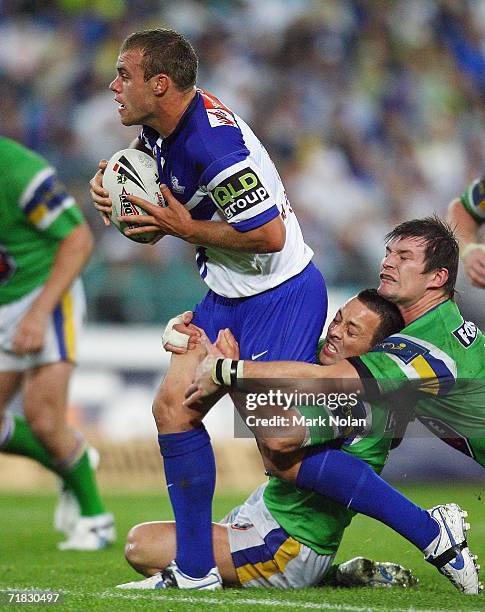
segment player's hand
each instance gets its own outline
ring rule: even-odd
[[[216,356],[208,354],[199,365],[196,371],[194,383],[188,387],[185,396],[184,406],[191,407],[195,404],[200,404],[203,399],[210,396],[219,391],[221,387],[214,382],[212,378],[212,369]]]
[[[162,345],[165,350],[177,354],[184,354],[191,350],[195,349],[200,343],[203,333],[201,329],[191,323],[193,316],[192,311],[187,311],[182,314],[175,317],[168,322],[166,327],[162,336]]]
[[[474,286],[481,288],[485,288],[485,245],[477,244],[474,248],[470,248],[462,259],[465,271],[469,279]]]
[[[215,343],[215,348],[219,350],[222,356],[226,358],[230,358],[234,360],[239,360],[239,346],[235,338],[230,330],[227,328],[219,331],[217,339]]]
[[[155,231],[174,236],[187,240],[191,234],[191,229],[194,222],[190,214],[186,209],[172,194],[166,185],[161,184],[160,190],[164,198],[166,205],[165,207],[155,205],[143,199],[133,195],[126,196],[128,200],[145,211],[148,215],[140,215],[118,216],[119,222],[126,222],[132,225],[140,225],[140,227],[125,229],[124,233],[128,236]]]
[[[16,354],[21,355],[41,351],[44,345],[48,321],[48,315],[31,311],[29,311],[19,323],[16,330],[12,343],[12,349]]]
[[[109,161],[102,159],[98,165],[99,169],[90,181],[90,194],[95,207],[100,213],[106,227],[110,225],[110,218],[112,211],[112,203],[109,197],[109,192],[102,186],[103,175]]]

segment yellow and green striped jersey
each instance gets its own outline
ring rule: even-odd
[[[17,300],[44,283],[50,273],[53,262],[61,241],[69,235],[74,228],[84,222],[81,212],[58,179],[55,171],[42,157],[9,139],[0,137],[0,209],[1,213],[0,234],[0,305]]]
[[[409,409],[406,393],[412,401],[412,412],[426,427],[445,441],[485,466],[485,336],[473,322],[464,320],[455,302],[447,300],[421,316],[398,333],[377,344],[372,351],[352,360],[362,377],[373,376],[383,393],[394,390],[394,396],[405,410]],[[402,383],[409,381],[413,387],[410,393],[410,386]]]

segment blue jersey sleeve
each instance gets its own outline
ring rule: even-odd
[[[196,150],[194,154],[201,169],[200,183],[226,221],[239,231],[244,232],[261,226],[278,216],[280,212],[276,204],[276,198],[271,189],[271,181],[265,177],[265,170],[258,162],[257,155],[247,147],[241,130],[236,126],[211,128],[210,135],[202,141],[199,134],[198,145],[191,144]]]

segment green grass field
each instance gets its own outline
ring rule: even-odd
[[[78,611],[95,609],[108,610],[197,610],[205,609],[238,610],[357,610],[485,610],[485,594],[475,597],[461,595],[434,568],[423,561],[421,553],[410,544],[379,523],[360,516],[355,519],[347,531],[337,558],[342,561],[361,554],[379,560],[391,560],[410,567],[421,581],[418,588],[407,590],[375,589],[341,589],[319,588],[291,592],[272,589],[230,589],[215,593],[188,593],[183,591],[155,592],[115,591],[114,585],[137,578],[123,559],[123,539],[130,526],[138,522],[160,518],[170,518],[167,500],[155,495],[105,495],[108,508],[115,513],[119,532],[119,542],[107,551],[88,553],[58,552],[55,546],[60,539],[51,526],[55,497],[51,495],[17,495],[1,494],[0,499],[0,523],[2,527],[0,550],[0,590],[30,588],[63,592],[63,602],[53,609]],[[415,501],[427,507],[440,502],[458,501],[468,512],[472,527],[469,537],[470,548],[485,561],[485,488],[477,485],[469,488],[422,487],[405,490]],[[221,516],[242,500],[242,496],[217,496],[215,504],[215,517]],[[0,609],[10,610],[43,608],[47,606],[5,604],[5,595]]]

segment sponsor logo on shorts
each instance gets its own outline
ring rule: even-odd
[[[229,220],[241,213],[248,210],[269,198],[269,194],[254,171],[247,167],[224,180],[216,187],[211,192],[212,198],[216,205],[223,213],[228,221]]]
[[[231,524],[231,529],[241,531],[243,531],[251,529],[254,526],[250,523],[240,523],[236,522]]]

